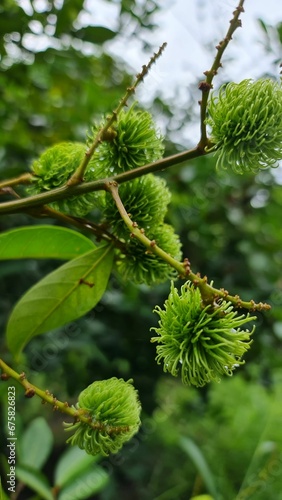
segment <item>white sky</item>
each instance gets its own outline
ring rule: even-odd
[[[185,107],[192,100],[196,103],[201,98],[198,88],[198,82],[204,78],[203,71],[210,68],[216,52],[214,47],[224,37],[234,10],[239,0],[162,0],[163,11],[157,14],[155,20],[158,26],[154,33],[146,33],[147,41],[151,42],[156,50],[165,41],[168,45],[162,56],[153,67],[143,84],[139,86],[136,96],[141,106],[148,106],[156,94],[172,102],[177,102],[177,107]],[[273,26],[282,21],[282,0],[245,0],[245,12],[241,15],[242,27],[236,30],[234,36],[223,57],[223,67],[214,81],[214,87],[218,88],[223,81],[240,81],[246,78],[257,78],[269,74],[279,76],[279,62],[274,66],[274,60],[282,60],[281,43],[274,38],[272,44],[275,53],[264,50],[265,35],[258,22],[260,18],[267,24]],[[131,66],[133,75],[139,72],[143,64],[148,62],[149,55],[143,52],[141,43],[132,39],[128,43],[128,33],[124,32],[108,43],[107,48],[110,53],[123,59]],[[99,0],[86,0],[85,5],[91,14],[80,20],[86,24],[103,25],[115,30],[117,26],[118,6],[115,1]],[[190,145],[192,137],[199,133],[197,124],[190,122],[182,126],[181,131],[176,132],[175,138],[171,133],[171,139],[179,143]],[[276,169],[277,181],[281,183],[282,169]],[[165,132],[165,124],[159,128]]]
[[[155,92],[161,92],[164,97],[173,98],[177,88],[188,86],[203,78],[202,72],[211,66],[212,58],[210,48],[217,44],[227,31],[233,11],[239,0],[162,0],[163,11],[155,17],[159,27],[153,34],[147,33],[148,39],[157,49],[164,41],[169,42],[165,52],[146,79],[145,84],[139,92],[138,98],[142,101],[150,101]],[[273,54],[266,54],[262,45],[264,35],[256,19],[262,18],[265,23],[272,25],[282,21],[282,0],[245,0],[245,12],[242,17],[243,28],[236,31],[233,40],[227,49],[224,58],[225,63],[219,79],[241,80],[245,78],[255,78],[270,70],[270,65],[274,58]],[[112,54],[119,55],[129,63],[134,73],[138,72],[143,64],[147,62],[149,55],[142,53],[142,46],[132,40],[129,44],[126,34],[108,43],[108,48]],[[116,3],[103,0],[95,1],[89,0],[85,3],[93,14],[86,20],[93,24],[100,24],[115,29],[118,8]],[[277,58],[282,57],[281,50],[277,44],[276,54]],[[228,58],[235,58],[233,62],[227,63]],[[280,70],[277,66],[277,77]]]
[[[136,97],[141,106],[148,107],[156,94],[176,105],[178,109],[185,109],[193,101],[197,107],[197,101],[201,98],[197,83],[204,78],[203,71],[210,68],[216,52],[214,46],[225,36],[233,12],[239,0],[162,0],[162,11],[155,16],[155,22],[159,26],[153,33],[148,31],[143,34],[156,50],[165,40],[168,45],[162,56],[153,67],[143,83],[137,90]],[[281,45],[275,38],[271,45],[275,53],[264,50],[265,35],[258,22],[259,17],[267,24],[274,26],[282,20],[282,0],[245,0],[245,12],[240,16],[244,27],[237,29],[223,57],[223,65],[214,81],[214,87],[218,88],[223,81],[240,81],[246,78],[257,78],[271,73],[279,77],[279,63],[273,64],[274,60],[282,60]],[[129,36],[135,28],[129,20],[128,25],[124,31],[106,44],[106,48],[109,53],[126,61],[131,68],[133,75],[139,72],[144,64],[148,62],[150,55],[143,51],[142,43]],[[85,0],[84,6],[85,10],[79,18],[77,26],[104,26],[117,30],[120,0]],[[29,34],[30,40],[25,40],[34,48],[34,43],[40,51],[56,41],[51,34],[39,37]],[[188,141],[194,128],[193,123],[188,123],[181,130],[182,141]],[[32,0],[38,11],[46,11],[47,0]],[[31,7],[30,0],[16,0],[28,11]],[[58,7],[62,4],[62,0],[54,0]],[[99,47],[95,47],[94,52],[99,54]],[[89,46],[89,50],[93,51],[93,46]],[[180,139],[178,131],[176,141]]]
[[[158,27],[154,32],[143,32],[156,51],[165,40],[168,45],[163,55],[153,67],[144,84],[138,91],[138,99],[146,105],[158,91],[163,98],[174,99],[177,93],[177,99],[183,99],[183,105],[187,100],[187,92],[194,94],[197,88],[197,82],[203,78],[203,71],[210,67],[215,53],[214,46],[225,36],[232,14],[239,0],[161,0],[162,11],[154,17]],[[228,80],[239,81],[245,78],[255,78],[276,70],[271,65],[275,59],[282,59],[281,44],[277,43],[275,54],[271,53],[267,54],[263,47],[264,34],[257,20],[261,17],[266,24],[274,25],[282,20],[282,0],[245,0],[245,11],[242,15],[243,28],[236,30],[234,38],[224,54],[223,66],[214,84]],[[142,50],[142,44],[136,39],[128,37],[135,27],[129,22],[125,31],[107,43],[107,49],[110,53],[123,59],[131,66],[133,75],[139,72],[143,64],[148,62],[149,55]],[[116,30],[118,25],[119,0],[84,0],[85,12],[80,16],[78,25],[90,26],[101,25]],[[33,21],[33,30],[36,35],[27,35],[25,42],[33,47],[35,43],[39,50],[43,50],[51,44],[56,44],[51,32],[37,37],[36,26],[37,21]],[[33,0],[33,5],[38,12],[46,10],[47,0]],[[27,12],[32,11],[30,0],[17,0]],[[64,0],[54,0],[58,8]],[[277,64],[277,78],[279,75],[279,68]]]

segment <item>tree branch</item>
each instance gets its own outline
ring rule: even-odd
[[[19,184],[30,184],[32,179],[33,175],[32,173],[25,173],[13,179],[10,179],[0,182],[0,190],[3,188],[8,187],[15,186]]]
[[[106,133],[114,122],[116,121],[117,117],[121,110],[125,107],[130,96],[134,94],[137,87],[143,80],[148,73],[151,67],[162,54],[167,44],[163,43],[160,47],[157,53],[154,54],[147,65],[143,65],[141,72],[136,75],[135,81],[131,87],[128,87],[125,94],[120,101],[117,107],[107,119],[105,125],[101,127],[96,136],[90,148],[85,154],[85,156],[80,164],[77,169],[70,178],[67,183],[68,186],[73,186],[78,184],[82,182],[87,167],[89,162],[95,151],[99,145],[104,139]]]
[[[196,274],[191,271],[190,264],[187,257],[182,263],[178,261],[159,247],[154,240],[147,238],[145,234],[129,216],[123,204],[118,192],[118,184],[112,180],[107,183],[107,190],[112,196],[115,202],[121,216],[132,236],[137,238],[149,251],[158,256],[168,264],[178,271],[180,278],[186,278],[198,286],[201,293],[203,304],[205,307],[209,304],[213,306],[219,298],[231,302],[236,308],[244,308],[251,311],[260,310],[267,310],[271,308],[270,304],[262,303],[255,303],[253,300],[249,301],[243,301],[238,295],[234,296],[230,295],[229,292],[223,289],[216,289],[208,283],[207,277],[202,278],[199,273]]]
[[[98,429],[102,431],[105,430],[109,435],[112,431],[110,426],[101,422],[93,420],[89,414],[85,409],[77,409],[71,406],[66,402],[59,401],[56,397],[47,390],[43,390],[32,384],[27,380],[24,372],[20,374],[7,365],[1,358],[0,361],[0,367],[2,371],[2,375],[1,376],[2,380],[7,380],[12,377],[17,382],[25,389],[25,395],[27,399],[31,398],[35,395],[39,396],[43,403],[49,403],[53,408],[53,410],[58,410],[71,417],[76,421],[80,421],[88,425],[94,430]],[[121,431],[122,427],[120,427]]]
[[[64,214],[51,208],[45,205],[42,210],[38,212],[38,216],[35,212],[33,215],[37,217],[50,217],[64,223],[78,228],[80,231],[87,232],[95,236],[98,241],[103,240],[110,242],[116,247],[114,248],[119,248],[124,254],[126,250],[125,244],[117,238],[104,227],[103,224],[96,224],[93,222],[86,219],[76,217]]]
[[[114,181],[119,184],[142,176],[152,172],[156,172],[178,164],[207,154],[206,152],[196,147],[195,148],[167,157],[141,167],[124,172],[113,177],[72,186],[63,186],[47,192],[42,193],[19,200],[11,201],[0,204],[0,216],[3,215],[17,213],[23,211],[27,211],[33,208],[39,207],[52,202],[73,196],[101,190],[107,190],[107,183],[110,181]]]
[[[205,80],[199,83],[199,88],[202,92],[202,98],[199,102],[200,106],[200,122],[201,136],[199,144],[199,147],[205,149],[209,145],[209,141],[207,135],[205,119],[206,121],[206,112],[209,95],[211,89],[213,88],[212,83],[214,77],[217,73],[219,68],[222,67],[221,60],[224,52],[232,38],[233,34],[237,28],[242,26],[241,21],[239,18],[240,14],[244,11],[243,5],[245,0],[240,0],[239,4],[233,13],[233,17],[230,21],[230,26],[225,36],[219,43],[216,47],[217,53],[210,70],[205,71],[204,74],[207,78]]]

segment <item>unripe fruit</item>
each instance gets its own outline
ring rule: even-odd
[[[49,148],[43,152],[39,159],[34,161],[32,165],[32,170],[34,174],[33,184],[28,189],[30,194],[40,193],[54,189],[64,185],[75,171],[83,159],[87,150],[87,146],[82,143],[63,142]],[[53,202],[50,206],[55,209],[65,213],[80,217],[84,216],[96,206],[101,204],[105,194],[100,191],[77,196],[72,196],[66,199]],[[83,179],[87,182],[97,179],[97,171],[94,158],[92,158],[89,163]]]

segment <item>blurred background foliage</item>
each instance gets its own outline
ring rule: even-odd
[[[98,493],[78,498],[140,500],[182,500],[206,493],[219,500],[276,499],[281,498],[282,478],[281,400],[282,396],[281,344],[282,334],[282,231],[281,227],[282,189],[281,169],[261,172],[257,175],[238,176],[230,172],[215,172],[213,157],[205,157],[163,172],[173,194],[168,217],[182,239],[184,256],[189,256],[193,270],[207,275],[219,287],[223,287],[247,300],[266,301],[273,307],[270,313],[258,315],[258,324],[252,349],[246,357],[247,362],[234,377],[198,390],[183,387],[179,380],[164,375],[154,361],[155,347],[150,344],[150,327],[157,323],[152,311],[156,304],[162,304],[169,291],[169,283],[151,289],[122,282],[115,275],[111,279],[109,289],[98,306],[84,318],[71,325],[33,340],[26,350],[20,367],[36,385],[47,388],[59,398],[74,403],[80,391],[94,380],[114,376],[134,379],[143,407],[143,426],[138,434],[120,453],[100,462],[110,476]],[[83,140],[94,121],[114,108],[133,78],[124,59],[113,59],[108,50],[110,42],[122,32],[128,32],[128,43],[133,43],[137,36],[143,41],[145,51],[151,48],[146,41],[146,32],[156,29],[161,2],[147,0],[116,0],[119,12],[116,31],[103,26],[84,26],[81,20],[88,7],[83,0],[28,1],[2,0],[0,8],[0,179],[8,178],[27,171],[33,159],[46,147],[63,140]],[[2,333],[12,307],[25,290],[56,266],[55,262],[15,261],[0,265],[0,321]],[[53,413],[35,398],[28,402],[17,387],[17,427],[19,436],[36,417],[43,416],[51,429],[55,443],[42,471],[52,485],[55,467],[65,449],[62,416]],[[187,102],[187,109],[180,109],[156,95],[151,107],[152,114],[166,126],[166,155],[187,148],[187,144],[173,144],[170,133],[193,116],[192,102]],[[282,23],[271,27],[261,20],[262,50],[270,51],[277,62],[277,42],[281,55]],[[1,230],[37,223],[36,219],[20,214],[0,218]],[[26,487],[18,498],[43,498]],[[11,362],[1,335],[1,351],[6,362]],[[7,387],[3,382],[0,386],[0,396],[5,403]],[[6,471],[5,448],[1,449],[2,472]],[[5,428],[6,416],[4,403],[0,427]],[[9,194],[2,193],[1,200],[9,199]],[[191,139],[191,144],[198,142],[196,137]]]

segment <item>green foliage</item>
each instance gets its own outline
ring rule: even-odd
[[[18,464],[16,471],[16,476],[18,480],[22,483],[26,485],[36,492],[42,499],[47,500],[52,500],[53,496],[49,485],[47,480],[45,476],[36,469],[19,465]]]
[[[85,453],[76,446],[74,446],[66,449],[62,455],[59,462],[56,467],[54,476],[54,480],[55,484],[60,490],[64,488],[67,484],[73,483],[75,478],[81,477],[84,472],[90,469],[94,470],[93,464],[96,463],[100,456],[95,456],[95,457]]]
[[[32,421],[20,439],[20,452],[19,454],[20,464],[25,467],[30,467],[39,470],[43,467],[51,451],[53,444],[53,435],[50,428],[43,417],[38,417]]]
[[[194,496],[190,499],[193,500],[214,500],[213,497],[212,497],[209,495],[198,495],[200,496],[196,495],[198,496]]]
[[[44,278],[30,289],[20,300],[16,305],[9,319],[6,336],[9,348],[14,355],[18,356],[25,345],[35,336],[63,325],[84,315],[96,305],[104,294],[112,268],[113,256],[113,248],[105,244],[65,264]],[[32,314],[36,309],[36,315]]]
[[[99,457],[89,456],[75,446],[65,451],[56,465],[54,473],[54,490],[59,491],[58,498],[62,500],[70,498],[74,500],[84,500],[98,493],[105,488],[109,481],[109,475],[105,470],[96,463]]]
[[[73,30],[73,33],[75,36],[77,38],[84,41],[89,42],[96,44],[102,44],[107,41],[112,39],[118,34],[112,30],[109,29],[101,26],[89,26],[87,27],[81,28],[77,30]]]
[[[190,439],[186,437],[180,437],[180,445],[185,452],[190,458],[195,465],[199,472],[207,489],[213,496],[213,497],[218,499],[220,496],[217,490],[215,479],[207,463],[203,454],[198,446]],[[204,495],[202,499],[203,500],[208,500],[213,498],[206,495],[206,499]],[[201,497],[192,497],[196,500],[201,500]]]
[[[281,361],[282,289],[278,271],[281,267],[281,190],[279,170],[238,178],[229,171],[214,173],[213,161],[205,156],[161,174],[167,182],[152,176],[153,195],[148,200],[138,181],[121,184],[120,195],[132,217],[161,248],[176,259],[188,256],[194,270],[200,270],[229,290],[243,297],[271,301],[272,312],[266,315],[258,314],[259,334],[248,353],[248,362],[233,379],[206,386],[198,392],[165,375],[153,361],[152,347],[148,341],[152,306],[167,297],[166,283],[152,289],[148,287],[177,277],[175,270],[129,235],[113,202],[89,195],[51,205],[71,215],[88,215],[90,226],[95,227],[96,213],[91,208],[102,200],[106,226],[102,224],[97,243],[104,229],[125,240],[115,251],[115,268],[118,272],[108,280],[114,254],[110,249],[99,270],[99,290],[105,279],[108,288],[91,303],[97,291],[89,287],[91,272],[77,288],[76,263],[80,263],[86,274],[104,250],[79,233],[54,226],[23,227],[0,235],[0,259],[7,260],[0,268],[1,290],[0,303],[2,328],[17,299],[36,281],[46,286],[46,309],[40,294],[44,286],[28,291],[21,311],[15,307],[10,335],[12,352],[22,349],[29,340],[21,360],[33,383],[52,388],[55,394],[69,400],[94,378],[134,377],[144,409],[143,427],[133,441],[103,463],[110,474],[96,464],[99,454],[94,457],[74,446],[61,455],[63,444],[58,427],[63,417],[56,412],[47,412],[35,399],[27,401],[19,393],[17,400],[18,435],[24,439],[18,448],[18,480],[42,498],[53,498],[51,483],[60,500],[91,498],[98,493],[101,500],[127,498],[179,500],[212,498],[206,494],[212,483],[224,500],[238,500],[247,495],[255,500],[276,499],[281,495],[280,460],[281,383],[276,377]],[[45,3],[40,13],[34,1],[28,14],[14,0],[5,0],[0,7],[0,30],[6,35],[0,37],[1,95],[0,177],[9,178],[23,172],[46,147],[57,152],[50,168],[62,159],[53,145],[68,141],[68,156],[73,146],[69,141],[84,141],[86,130],[113,109],[131,81],[123,63],[112,58],[101,45],[129,26],[138,38],[140,29],[152,29],[152,17],[157,9],[156,2],[120,1],[119,29],[113,31],[101,26],[82,27],[80,20],[86,13],[81,0]],[[227,86],[233,99],[238,89],[247,91],[238,97],[236,111],[225,100],[225,90],[211,100],[212,140],[225,168],[232,159],[236,171],[255,170],[268,164],[267,153],[275,146],[270,158],[281,157],[281,121],[279,117],[281,94],[279,85],[268,80],[259,89],[257,81]],[[132,107],[129,112],[122,112],[95,154],[95,164],[86,175],[102,176],[124,171],[158,159],[162,154],[162,140],[150,114]],[[166,104],[158,97],[150,108],[167,125],[166,150],[173,153],[182,148],[181,129],[190,119],[190,104],[176,98]],[[32,30],[33,21],[40,23],[45,36],[53,28],[56,44],[37,53],[37,37]],[[86,146],[76,142],[81,155],[59,167],[62,186],[85,154]],[[281,24],[276,28],[260,23],[269,37],[267,50],[280,52]],[[233,114],[237,120],[236,134],[229,123],[224,131],[231,136],[230,143],[220,143],[222,130],[214,125]],[[269,95],[280,98],[274,109],[277,121],[275,133],[263,135],[266,117],[272,125]],[[75,259],[56,271],[54,289],[50,280],[39,281],[54,268],[46,259]],[[55,306],[54,316],[43,325],[46,335],[28,337],[41,313],[48,315]],[[90,312],[76,322],[73,337],[65,326],[52,332],[54,317],[56,326],[78,317],[81,310]],[[43,217],[39,210],[17,214],[16,223],[20,226],[34,223],[32,216]],[[252,127],[257,119],[247,115],[250,110],[257,111],[260,148],[253,151]],[[50,430],[31,418],[39,414],[48,419],[55,438],[51,457]],[[246,130],[238,126],[247,120],[248,156],[241,161]],[[245,106],[243,116],[240,107],[246,92],[252,91],[254,101]],[[15,218],[1,217],[1,230],[13,227]],[[132,190],[135,183],[137,204],[128,194],[129,206],[122,190]],[[25,49],[26,35],[34,37],[34,48]],[[61,302],[47,304],[55,288]],[[6,402],[6,384],[0,383],[0,397]],[[69,279],[69,299],[61,292]],[[11,200],[12,192],[3,190],[3,199]],[[179,145],[169,144],[170,131]],[[25,197],[24,190],[18,185],[14,191]],[[225,318],[235,312],[227,305]],[[78,199],[90,200],[76,208]],[[236,336],[229,329],[228,343]],[[81,286],[87,296],[77,296]],[[223,101],[226,112],[218,113]],[[248,333],[242,347],[248,347]],[[15,345],[18,332],[21,346]],[[7,420],[3,404],[3,424]],[[86,262],[86,251],[93,259]],[[278,54],[274,67],[277,74]],[[171,195],[173,204],[166,206]]]
[[[165,493],[176,484],[182,484],[186,497],[190,498],[193,490],[194,496],[209,493],[216,499],[230,500],[247,498],[258,499],[279,497],[281,485],[281,456],[277,450],[281,450],[281,432],[276,419],[281,411],[281,369],[276,374],[270,390],[258,382],[255,372],[249,374],[248,380],[239,373],[231,379],[222,379],[222,383],[210,385],[208,393],[191,388],[189,391],[176,380],[166,377],[158,381],[156,398],[158,405],[152,416],[152,422],[155,422],[155,431],[151,437],[150,453],[156,451],[151,463],[152,471],[151,493],[153,497],[162,492],[165,498]],[[184,451],[183,444],[188,439],[196,447],[208,468],[218,495],[212,495],[207,483],[206,473],[196,461],[196,457]],[[166,454],[158,468],[154,465],[157,454],[161,456]],[[185,494],[181,493],[179,497],[184,500]],[[168,467],[177,460],[177,465]]]
[[[281,83],[275,82],[269,79],[262,79],[257,81],[245,80],[238,84],[230,83],[220,89],[218,96],[213,96],[210,100],[208,108],[209,117],[206,122],[211,126],[212,132],[211,140],[215,143],[214,149],[218,152],[217,168],[232,168],[237,172],[252,171],[256,173],[259,169],[278,165],[278,161],[282,159],[282,92]]]
[[[66,441],[73,445],[77,445],[91,455],[101,454],[107,456],[111,453],[117,453],[124,444],[138,431],[140,424],[140,414],[141,408],[137,392],[132,385],[133,380],[126,381],[114,377],[108,380],[98,381],[93,383],[89,386],[79,395],[78,402],[76,406],[79,412],[86,413],[94,427],[91,429],[87,423],[79,422],[72,424],[65,424],[67,431],[74,431],[74,434]]]
[[[71,498],[74,500],[83,500],[87,498],[93,498],[92,495],[95,495],[105,488],[109,481],[109,477],[106,471],[102,468],[97,466],[93,469],[92,467],[83,470],[79,477],[78,477],[64,488],[60,493],[58,499],[61,500],[67,500]]]
[[[0,488],[1,500],[9,500],[8,497],[5,492],[2,486],[2,481],[0,478]]]
[[[74,500],[84,500],[97,493],[103,489],[107,484],[109,480],[109,475],[103,468],[96,464],[98,457],[89,456],[82,451],[77,447],[73,447],[65,451],[55,465],[54,470],[54,486],[52,488],[42,469],[51,453],[53,442],[53,435],[50,428],[43,417],[38,417],[30,422],[27,428],[19,438],[17,458],[16,476],[18,480],[29,487],[32,491],[37,493],[42,499],[51,500],[54,498],[53,492],[57,491],[59,500],[71,498]]]
[[[44,258],[68,260],[75,258],[82,254],[94,249],[95,246],[92,241],[76,231],[61,227],[44,225],[42,226],[38,225],[35,227],[24,227],[4,232],[0,236],[0,260],[23,259],[46,259]]]
[[[254,331],[254,326],[251,332],[239,329],[242,325],[256,319],[248,314],[239,316],[237,311],[233,307],[230,302],[219,301],[213,305],[203,306],[200,290],[187,281],[181,288],[180,295],[172,283],[170,293],[163,310],[157,305],[154,311],[160,315],[159,328],[153,328],[159,336],[151,338],[151,342],[158,342],[156,359],[159,364],[163,362],[164,371],[170,372],[173,376],[177,376],[180,370],[182,380],[184,384],[200,387],[211,381],[219,381],[222,375],[232,375],[235,368],[245,362],[240,360],[244,354],[250,347],[250,336]]]

